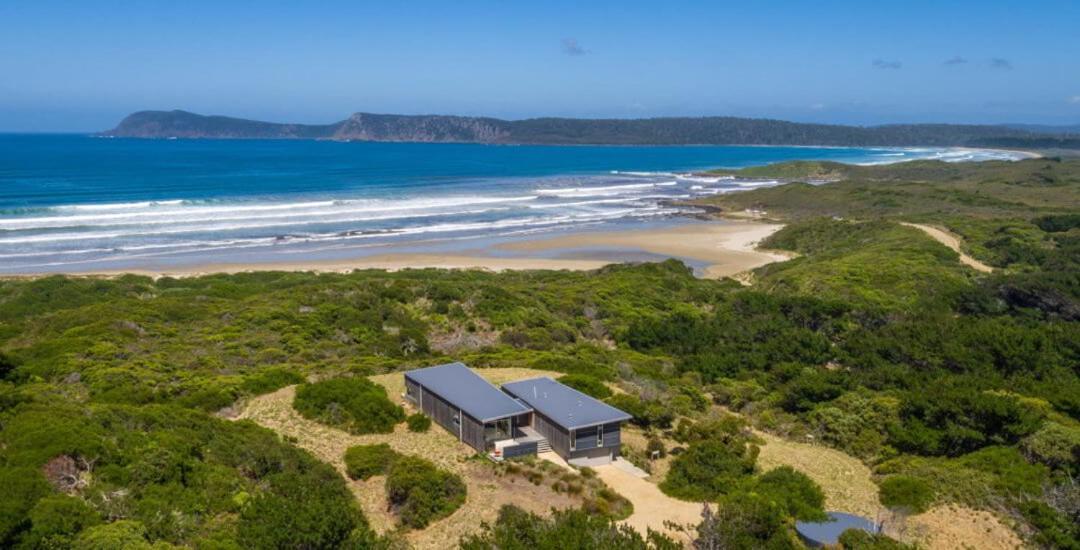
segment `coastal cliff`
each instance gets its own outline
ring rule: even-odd
[[[116,128],[98,134],[107,137],[242,139],[316,139],[388,142],[425,142],[503,144],[712,145],[901,146],[982,146],[1037,147],[1048,141],[1061,148],[1080,143],[1076,135],[1042,133],[1030,129],[988,125],[911,124],[867,127],[800,123],[776,120],[727,117],[683,117],[636,119],[590,119],[540,118],[510,121],[492,118],[442,115],[405,115],[357,113],[342,121],[323,125],[275,123],[220,116],[209,116],[175,110],[171,111],[141,111],[126,117]]]

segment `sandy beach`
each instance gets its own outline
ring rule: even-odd
[[[359,269],[376,269],[397,270],[422,268],[503,270],[593,270],[609,264],[636,260],[635,256],[645,253],[659,259],[673,257],[700,265],[699,275],[706,278],[718,278],[735,275],[788,257],[781,253],[755,250],[758,243],[782,227],[782,225],[751,222],[726,221],[693,223],[664,228],[605,232],[583,232],[553,237],[538,237],[499,244],[488,250],[480,249],[457,253],[398,253],[376,254],[351,259],[319,260],[290,262],[220,263],[155,270],[140,269],[78,272],[72,275],[91,276],[115,276],[127,273],[159,277],[187,277],[223,273],[236,273],[260,271],[296,271],[344,273]]]

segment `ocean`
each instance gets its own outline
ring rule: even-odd
[[[693,175],[696,170],[715,167],[743,167],[799,158],[870,164],[929,158],[957,161],[1017,158],[1008,152],[959,149],[690,146],[684,147],[534,146],[259,140],[161,140],[109,139],[75,135],[0,135],[0,273],[34,273],[173,268],[217,263],[266,262],[349,257],[395,250],[452,249],[457,243],[528,235],[629,227],[670,222],[693,212],[671,201],[777,184],[772,181],[746,181]]]

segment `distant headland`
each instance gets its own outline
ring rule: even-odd
[[[342,121],[320,125],[265,122],[224,116],[207,116],[180,110],[166,111],[140,111],[127,116],[115,128],[97,134],[106,137],[220,139],[310,139],[350,141],[505,144],[594,145],[712,145],[865,146],[940,146],[1026,148],[1080,148],[1080,134],[1050,129],[999,125],[908,124],[860,126],[800,123],[778,120],[729,117],[679,117],[632,119],[535,118],[520,120],[444,115],[407,115],[356,113]]]

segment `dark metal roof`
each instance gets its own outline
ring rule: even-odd
[[[503,384],[503,389],[566,429],[579,429],[607,423],[630,420],[632,416],[627,413],[547,377],[540,377]]]
[[[821,522],[796,522],[796,530],[800,537],[810,545],[815,547],[830,546],[838,544],[838,539],[843,532],[850,529],[859,529],[873,534],[878,532],[878,526],[867,518],[840,512],[827,512],[831,521]]]
[[[412,380],[441,397],[479,421],[485,422],[529,412],[531,410],[503,392],[460,362],[441,365],[404,372],[405,377]]]

